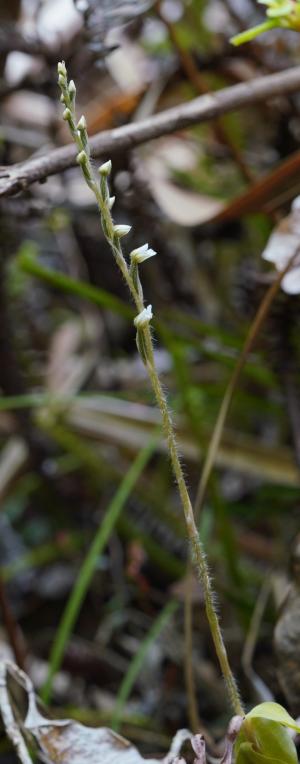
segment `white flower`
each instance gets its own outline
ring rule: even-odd
[[[108,202],[108,206],[110,210],[111,210],[115,202],[116,197],[114,196],[113,196],[109,198]]]
[[[152,309],[152,305],[149,305],[141,311],[135,318],[134,320],[134,324],[137,329],[141,329],[147,325],[151,320],[153,316]]]
[[[139,264],[152,257],[156,255],[156,251],[148,247],[148,244],[145,244],[138,248],[137,248],[130,253],[130,257],[132,262],[136,264]]]
[[[114,234],[120,238],[127,235],[131,229],[131,227],[130,225],[120,224],[116,224],[118,225],[114,225],[113,230],[114,228]]]

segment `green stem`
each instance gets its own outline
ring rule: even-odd
[[[268,20],[254,27],[236,35],[229,40],[234,46],[238,46],[247,42],[249,42],[261,34],[273,28],[280,26],[277,20]]]
[[[178,452],[176,437],[166,398],[156,369],[152,339],[147,312],[144,308],[143,292],[136,267],[134,278],[128,267],[122,251],[120,240],[121,233],[116,231],[112,217],[108,183],[107,178],[111,168],[110,162],[100,167],[100,183],[96,182],[90,161],[86,128],[82,127],[80,132],[75,127],[76,118],[74,102],[64,65],[59,64],[59,83],[62,90],[62,98],[67,108],[64,115],[68,122],[76,143],[80,151],[78,158],[85,180],[95,195],[100,213],[103,231],[132,296],[138,313],[135,323],[137,328],[138,346],[147,369],[156,400],[161,413],[164,432],[168,446],[172,467],[177,483],[186,523],[192,559],[196,573],[202,585],[205,599],[206,612],[217,655],[234,712],[239,715],[244,714],[236,682],[230,667],[214,602],[214,596],[204,550],[196,526],[192,507]]]
[[[152,340],[149,325],[144,330],[146,347],[148,351],[148,360],[147,368],[151,383],[162,417],[163,427],[168,446],[172,466],[178,487],[185,518],[192,558],[193,566],[203,588],[205,603],[206,613],[212,637],[221,669],[228,692],[231,704],[235,713],[240,715],[244,713],[235,679],[231,670],[214,602],[214,596],[206,557],[195,522],[194,515],[178,452],[177,443],[173,425],[166,398],[155,365]]]

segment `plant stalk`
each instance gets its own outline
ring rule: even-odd
[[[214,595],[205,553],[198,532],[191,503],[178,452],[176,437],[166,398],[156,367],[150,325],[152,314],[151,306],[144,307],[143,289],[139,277],[138,266],[143,260],[156,254],[145,245],[130,254],[131,264],[129,268],[124,256],[120,240],[129,230],[128,226],[115,225],[111,213],[114,198],[110,198],[108,179],[111,169],[111,162],[106,162],[99,168],[100,180],[96,180],[90,160],[87,130],[84,116],[76,125],[75,102],[76,89],[73,82],[68,83],[65,65],[62,63],[58,65],[59,83],[62,93],[61,99],[65,106],[64,118],[68,123],[79,151],[77,160],[80,165],[87,184],[95,195],[100,213],[103,232],[131,294],[138,313],[134,323],[137,329],[137,346],[147,369],[154,395],[162,417],[163,430],[168,446],[172,466],[179,492],[186,523],[191,557],[196,574],[203,588],[206,612],[213,641],[231,704],[235,714],[243,716],[244,714],[236,682],[230,667],[226,649],[223,639],[214,600]]]

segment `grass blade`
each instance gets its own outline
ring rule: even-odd
[[[68,640],[75,624],[88,589],[99,557],[105,546],[113,530],[123,508],[135,484],[154,451],[156,444],[156,438],[150,440],[145,447],[139,453],[121,483],[107,510],[104,518],[98,530],[81,567],[76,581],[64,611],[56,633],[49,661],[49,673],[42,692],[42,699],[48,703],[51,695],[53,678],[60,667]]]
[[[153,643],[157,638],[164,627],[169,621],[179,605],[176,600],[170,600],[154,622],[146,637],[141,643],[137,652],[130,663],[128,670],[121,683],[117,697],[111,724],[113,728],[116,732],[119,728],[124,706],[131,692],[133,686],[139,674],[148,651]]]

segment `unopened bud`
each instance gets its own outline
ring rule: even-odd
[[[66,108],[63,113],[63,119],[66,121],[70,121],[72,117],[72,116],[71,112],[69,108]]]
[[[82,115],[77,125],[77,129],[81,131],[81,130],[85,130],[87,129],[87,125],[86,120],[84,115]]]
[[[81,165],[85,165],[87,162],[87,157],[85,151],[82,150],[78,155],[77,154],[76,161]]]
[[[73,80],[71,80],[68,85],[68,89],[69,95],[72,101],[74,100],[76,93],[76,88],[75,84]]]
[[[98,172],[99,170],[100,175],[107,177],[110,173],[112,168],[112,164],[111,160],[108,160],[108,161],[104,163],[100,166]]]
[[[66,62],[62,61],[58,63],[57,67],[58,75],[61,75],[65,78],[67,76],[67,72],[66,68],[65,63]]]

